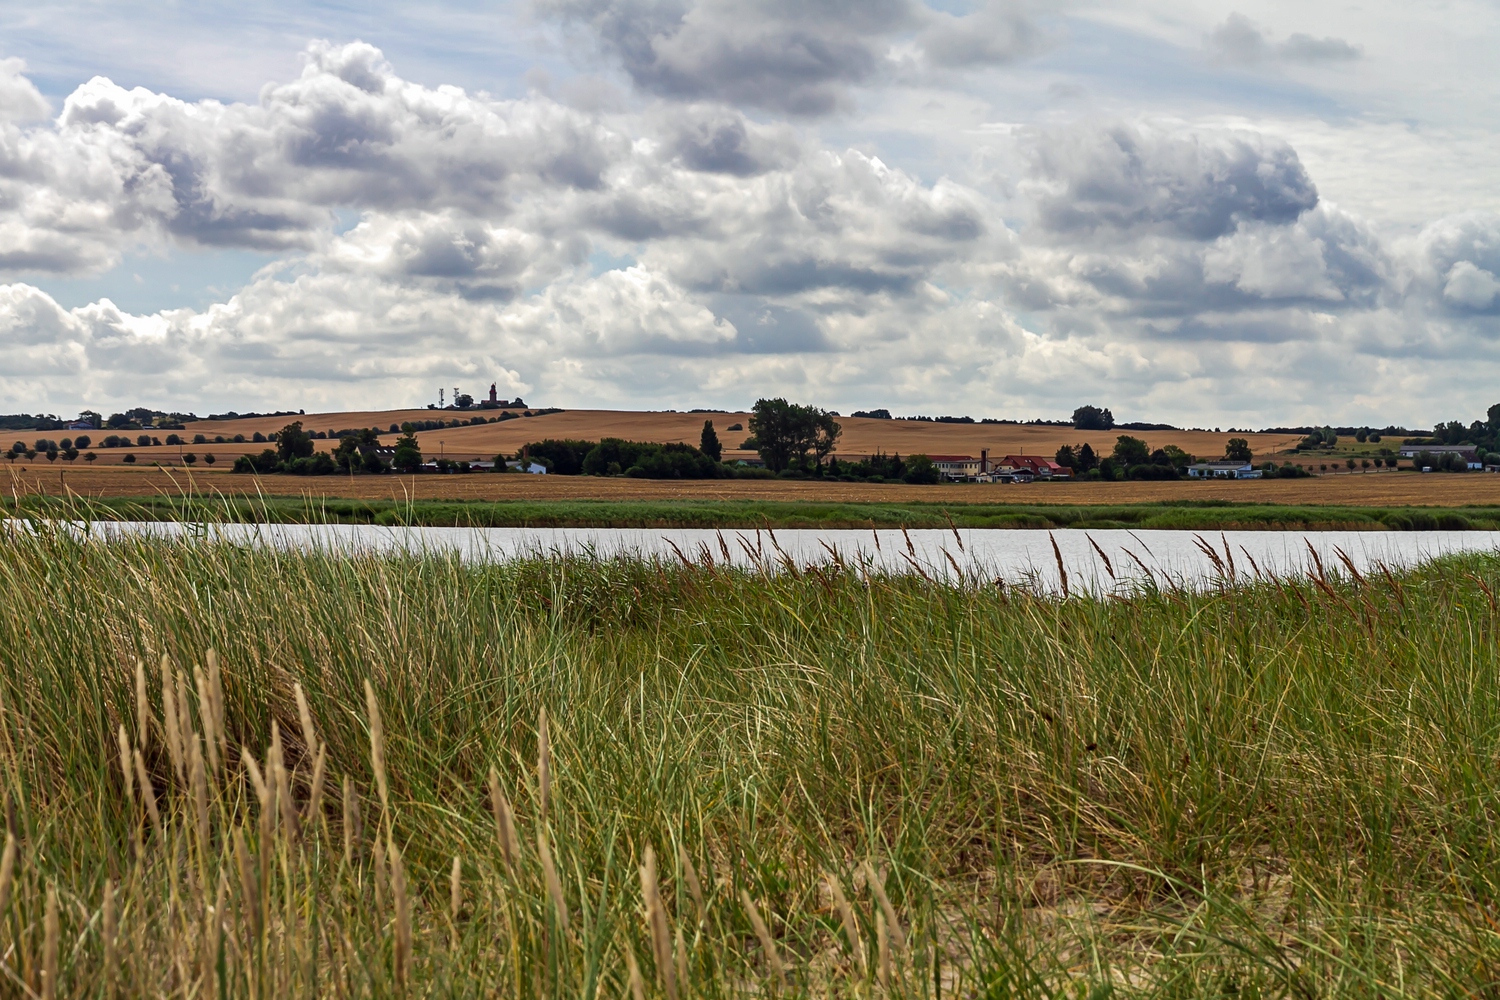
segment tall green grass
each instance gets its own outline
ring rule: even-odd
[[[100,539],[38,523],[4,534],[0,560],[0,764],[14,874],[0,870],[0,994],[19,996],[708,996],[758,994],[938,996],[1284,996],[1493,995],[1498,985],[1500,722],[1495,558],[1449,559],[1417,571],[1060,600],[973,580],[943,584],[840,566],[732,570],[709,556],[669,563],[566,558],[472,567],[450,557],[289,553],[204,540]],[[139,748],[156,810],[121,776]]]

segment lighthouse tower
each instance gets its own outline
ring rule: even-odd
[[[489,391],[489,401],[492,405],[498,403],[497,396],[497,385],[493,383],[492,384]]]

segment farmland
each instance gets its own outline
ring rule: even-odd
[[[853,483],[810,480],[756,480],[660,481],[643,479],[480,474],[398,476],[254,477],[221,471],[143,468],[38,462],[0,465],[0,488],[5,494],[103,497],[147,497],[188,492],[376,500],[555,501],[587,500],[616,501],[738,500],[858,503],[1001,504],[1073,504],[1186,503],[1206,501],[1327,506],[1419,506],[1452,507],[1500,505],[1500,476],[1489,474],[1419,474],[1403,471],[1341,473],[1294,480],[1036,483],[1028,485],[962,484],[923,486],[889,483]]]
[[[1175,445],[1192,454],[1221,456],[1230,437],[1246,437],[1257,455],[1277,453],[1296,444],[1297,435],[1230,434],[1207,431],[1078,431],[1066,426],[1015,424],[964,424],[840,417],[842,432],[836,452],[842,457],[872,454],[978,454],[987,448],[996,459],[1010,453],[1052,456],[1060,446],[1090,443],[1095,450],[1107,455],[1122,432],[1143,437],[1155,448]],[[753,454],[737,447],[749,436],[747,430],[729,431],[731,425],[749,426],[749,413],[679,413],[591,410],[568,410],[495,422],[419,432],[424,454],[459,459],[489,459],[500,453],[513,454],[524,444],[548,438],[598,440],[608,436],[638,441],[698,443],[704,420],[713,420],[728,460]],[[210,453],[222,464],[231,464],[238,455],[267,447],[250,441],[256,433],[267,436],[296,419],[309,431],[331,432],[367,426],[383,430],[382,443],[392,444],[396,437],[388,428],[408,421],[494,419],[495,411],[438,411],[422,410],[364,411],[190,422],[179,433],[189,442],[201,433],[209,443],[179,447],[166,445],[123,448],[97,448],[105,432],[94,432],[99,463],[120,464],[126,454],[134,454],[138,463],[175,464],[185,450],[201,458]],[[323,439],[314,445],[324,451],[337,447],[337,439]],[[217,437],[230,438],[243,434],[245,443],[214,443]],[[35,432],[10,432],[17,440],[31,440]],[[164,441],[166,432],[154,431],[155,437]]]

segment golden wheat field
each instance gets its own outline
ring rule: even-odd
[[[1301,505],[1414,506],[1455,507],[1500,504],[1500,476],[1487,474],[1433,475],[1399,472],[1338,474],[1295,480],[1193,482],[1039,483],[1028,485],[963,484],[923,486],[788,480],[694,480],[660,481],[642,479],[484,474],[399,476],[313,477],[238,475],[222,471],[84,466],[38,462],[4,467],[0,479],[6,494],[64,496],[70,494],[93,498],[142,497],[189,492],[358,499],[435,500],[776,500],[828,502],[1096,504],[1205,500]]]

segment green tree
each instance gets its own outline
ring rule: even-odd
[[[1122,435],[1117,437],[1112,456],[1116,465],[1127,469],[1132,466],[1148,463],[1150,456],[1150,449],[1145,441],[1128,435]]]
[[[929,456],[922,454],[918,454],[908,457],[903,477],[904,481],[911,484],[937,484],[941,478],[940,472]]]
[[[1229,461],[1249,462],[1253,461],[1253,455],[1247,439],[1237,437],[1228,439],[1225,452],[1225,459]]]
[[[97,454],[90,450],[84,457],[86,462],[91,464],[97,460]],[[14,455],[12,455],[12,460],[14,460]]]
[[[197,455],[193,453],[185,453],[182,457],[183,463],[188,466],[192,466],[196,464],[197,460]]]
[[[778,471],[806,463],[809,453],[814,454],[819,465],[832,451],[842,430],[832,414],[814,407],[794,404],[782,398],[758,400],[752,410],[749,428],[758,450],[768,469]]]
[[[297,459],[311,456],[314,449],[313,440],[310,434],[304,431],[301,421],[297,421],[287,425],[280,430],[275,437],[279,462],[290,464]]]
[[[712,420],[705,420],[700,439],[700,451],[714,461],[720,461],[722,453],[722,446],[716,433]]]
[[[1076,463],[1074,467],[1077,472],[1086,473],[1098,466],[1098,457],[1089,443],[1085,442],[1077,448],[1075,458]]]
[[[1076,469],[1077,457],[1073,447],[1065,444],[1059,447],[1056,452],[1053,460],[1059,465],[1069,469]]]
[[[205,464],[211,467],[216,463],[216,456],[212,453],[207,453],[204,458]]]
[[[1090,405],[1086,405],[1076,408],[1072,417],[1074,429],[1082,430],[1108,430],[1114,428],[1114,419],[1111,410]]]
[[[396,440],[392,465],[399,470],[407,472],[414,472],[422,465],[422,455],[417,438],[412,434],[405,434]]]

